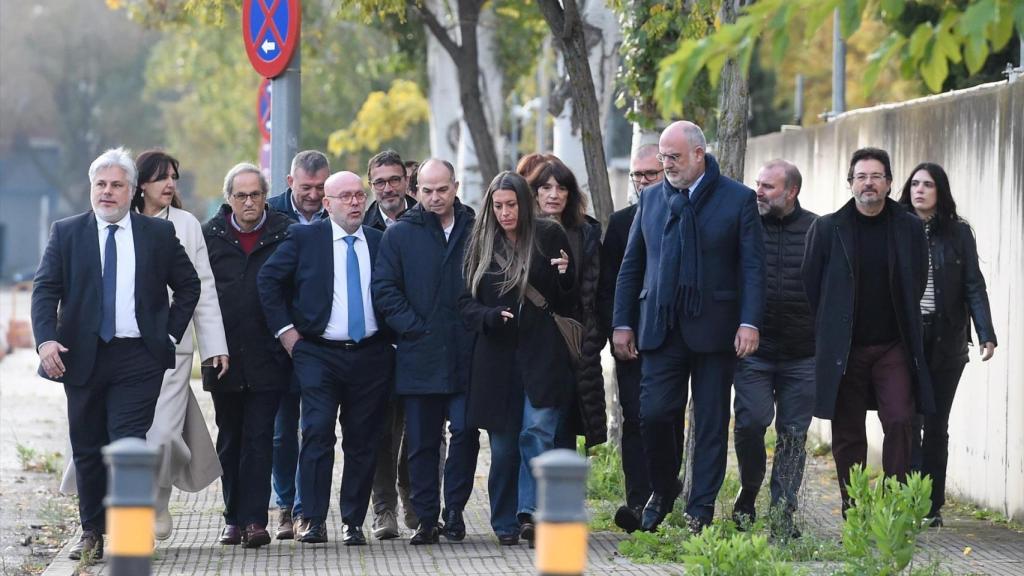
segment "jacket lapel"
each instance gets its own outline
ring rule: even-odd
[[[326,219],[310,225],[318,227],[318,244],[325,248],[320,251],[321,257],[318,267],[321,275],[321,284],[324,294],[325,302],[331,302],[333,298],[334,288],[334,262],[333,253],[334,247],[332,227],[330,219]]]
[[[853,226],[856,208],[853,204],[855,200],[851,200],[839,210],[839,218],[836,218],[836,228],[841,250],[846,260],[847,267],[852,271],[855,258],[855,243]]]
[[[94,213],[90,212],[88,216],[83,219],[83,223],[78,233],[75,244],[82,246],[84,261],[92,264],[89,268],[89,283],[94,291],[98,302],[102,302],[102,264],[100,259],[98,225],[97,220]]]
[[[154,247],[150,245],[148,230],[150,225],[147,218],[136,213],[132,212],[130,217],[135,258],[135,286],[137,293],[149,288],[146,284],[149,260]],[[140,315],[141,300],[136,297],[136,315]]]

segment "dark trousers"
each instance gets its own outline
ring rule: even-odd
[[[463,510],[471,494],[479,447],[479,430],[468,426],[466,417],[467,405],[465,393],[451,394],[419,395],[404,396],[408,450],[408,460],[412,505],[421,525],[430,526],[436,525],[440,512],[440,491],[438,471],[440,463],[439,455],[445,420],[449,422],[450,439],[448,456],[444,468],[444,503],[447,510]]]
[[[283,509],[292,510],[297,516],[301,516],[301,498],[297,496],[298,473],[300,402],[300,394],[296,386],[282,395],[274,422],[272,470],[272,483],[277,506]]]
[[[934,365],[929,367],[936,407],[935,413],[927,416],[915,415],[912,436],[912,468],[930,476],[933,483],[931,497],[932,504],[929,517],[933,517],[940,512],[945,503],[945,491],[948,454],[948,422],[957,388],[965,366],[965,361],[953,358],[930,363]],[[935,335],[930,322],[924,322],[924,336],[925,356],[931,359]]]
[[[377,457],[377,462],[371,496],[374,514],[380,514],[388,510],[395,512],[400,490],[402,493],[403,503],[408,502],[409,476],[407,461],[408,446],[405,437],[405,418],[402,398],[394,397],[390,400],[387,410]]]
[[[73,458],[77,472],[76,477],[81,525],[84,531],[105,532],[105,507],[103,502],[107,489],[107,474],[101,451],[104,446],[119,439],[130,437],[145,439],[152,422],[165,368],[155,359],[139,338],[125,339],[116,338],[108,343],[99,342],[93,371],[84,386],[64,386],[67,399],[69,429]]]
[[[766,453],[764,441],[766,430],[774,422],[777,438],[770,486],[772,506],[784,501],[787,512],[795,512],[806,459],[805,443],[814,408],[816,392],[814,370],[814,357],[786,360],[770,360],[752,356],[738,361],[735,378],[734,423],[734,443],[738,464],[741,487],[756,496],[766,475]]]
[[[847,369],[840,382],[832,424],[832,450],[837,470],[844,510],[851,504],[846,489],[853,464],[867,464],[867,441],[865,425],[866,412],[875,401],[884,436],[882,451],[883,470],[886,476],[896,476],[902,481],[910,468],[911,436],[912,422],[915,412],[913,385],[906,355],[899,341],[888,344],[852,347],[849,353]]]
[[[735,365],[735,355],[732,351],[706,354],[698,354],[689,349],[678,329],[670,330],[661,348],[642,353],[641,404],[642,431],[652,490],[661,494],[668,494],[675,490],[684,446],[677,433],[679,417],[685,408],[688,396],[687,383],[691,383],[694,406],[694,419],[691,428],[696,436],[693,463],[693,484],[685,511],[692,517],[709,521],[713,518],[715,501],[725,475],[727,451],[730,391]]]
[[[299,492],[302,496],[302,516],[314,522],[324,521],[328,513],[333,471],[336,421],[341,423],[344,461],[340,491],[340,503],[342,522],[349,525],[362,526],[367,511],[376,463],[376,454],[392,382],[394,363],[394,349],[382,338],[351,350],[313,342],[304,338],[293,349],[294,372],[301,390],[301,408],[302,438],[299,459]]]
[[[616,361],[615,366],[619,400],[622,414],[621,435],[621,455],[625,484],[627,506],[635,509],[643,507],[652,492],[648,473],[641,431],[640,402],[641,361],[636,360],[626,362]],[[679,429],[683,429],[682,420],[679,420]]]
[[[216,442],[217,453],[223,470],[222,480],[225,524],[244,527],[254,523],[266,527],[268,519],[267,505],[271,490],[270,481],[273,449],[274,417],[280,402],[281,392],[277,391],[215,391],[211,393],[218,430]]]

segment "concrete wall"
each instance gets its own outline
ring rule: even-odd
[[[1024,277],[1024,80],[1012,84],[996,83],[898,104],[848,112],[827,125],[757,137],[748,141],[745,182],[752,186],[760,165],[777,156],[795,162],[805,177],[800,203],[821,215],[835,210],[851,197],[845,178],[851,154],[859,147],[874,146],[888,150],[893,160],[893,196],[897,197],[912,168],[921,161],[936,161],[948,171],[959,213],[973,225],[977,237],[981,269],[986,278],[999,346],[993,359],[983,364],[977,358],[977,347],[971,349],[972,361],[966,366],[950,419],[950,451],[947,492],[1021,520],[1024,516]],[[872,460],[878,467],[881,433],[875,413],[868,416]],[[828,441],[829,423],[816,421],[812,428]]]

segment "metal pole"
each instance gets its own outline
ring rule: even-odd
[[[802,125],[802,120],[804,113],[804,78],[802,74],[797,74],[795,80],[794,111],[794,118],[793,123],[796,125]]]
[[[832,114],[833,117],[846,111],[845,88],[845,74],[846,44],[843,40],[841,35],[840,16],[839,10],[837,8],[834,12],[833,59],[832,88],[833,95]]]
[[[108,491],[105,501],[110,557],[109,565],[111,576],[138,576],[150,574],[154,543],[154,539],[157,450],[147,446],[144,440],[137,438],[122,438],[103,448],[102,452],[109,471]]]
[[[285,192],[287,188],[286,177],[289,172],[291,160],[297,152],[300,132],[301,72],[301,40],[299,40],[287,69],[279,76],[272,79],[271,86],[271,196],[276,196]]]
[[[537,510],[535,517],[537,521],[535,566],[540,576],[571,576],[582,575],[585,569],[587,549],[587,515],[584,505],[587,475],[589,466],[587,460],[570,449],[557,449],[545,453],[533,459],[531,463],[533,476],[537,479]]]

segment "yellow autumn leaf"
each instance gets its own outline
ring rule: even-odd
[[[970,555],[972,551],[972,547],[968,546],[964,548],[963,553],[964,556]]]

